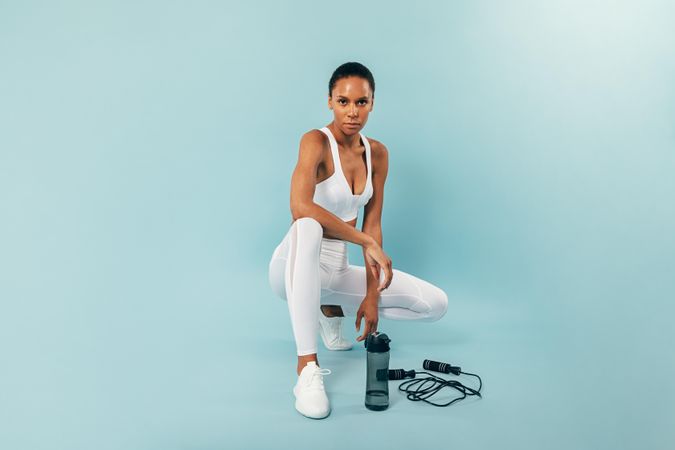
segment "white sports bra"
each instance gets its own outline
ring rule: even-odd
[[[344,221],[351,221],[357,217],[359,208],[365,205],[373,195],[372,176],[371,149],[367,139],[360,131],[359,133],[364,144],[366,155],[367,177],[366,184],[364,190],[361,194],[353,194],[344,174],[342,170],[337,143],[329,128],[324,127],[319,130],[328,136],[333,160],[334,172],[330,177],[316,184],[313,201],[334,214]]]

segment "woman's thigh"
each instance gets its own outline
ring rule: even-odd
[[[435,321],[447,312],[448,298],[444,291],[431,283],[398,269],[393,269],[393,277],[390,286],[381,293],[378,304],[381,317],[397,320],[412,320]],[[320,303],[324,305],[340,305],[346,315],[354,316],[366,294],[366,278],[364,266],[350,265],[344,268],[335,268],[320,262],[321,293]],[[275,249],[269,264],[269,283],[277,297],[286,300],[285,273],[288,257],[291,234],[290,230]]]
[[[447,310],[448,299],[444,291],[431,283],[398,269],[393,269],[393,276],[389,287],[380,293],[380,298],[378,304],[381,317],[396,320],[421,320],[431,321],[436,320],[443,316]],[[321,303],[341,305],[346,315],[355,315],[366,293],[366,283],[365,266],[349,265],[346,269],[335,271],[325,287],[322,283],[322,292],[326,290],[326,295],[322,294]]]

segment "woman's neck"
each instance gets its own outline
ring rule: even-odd
[[[360,133],[356,133],[351,136],[344,134],[333,122],[327,126],[333,134],[335,138],[336,142],[344,148],[350,149],[354,149],[360,147]]]

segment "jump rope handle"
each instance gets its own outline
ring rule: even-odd
[[[387,380],[401,380],[407,378],[415,378],[416,374],[415,370],[393,369],[388,370],[384,369],[379,369],[376,374],[377,379],[382,381]],[[451,373],[458,376],[461,372],[461,367],[457,366],[452,366],[451,364],[429,360],[423,360],[423,368],[427,370],[448,374]]]
[[[444,373],[448,374],[451,373],[458,376],[461,372],[461,367],[457,366],[453,366],[447,363],[433,361],[426,359],[423,362],[423,369]]]

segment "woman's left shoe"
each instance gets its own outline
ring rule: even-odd
[[[352,347],[352,343],[345,339],[342,335],[342,321],[343,317],[325,317],[321,311],[319,314],[319,321],[320,325],[319,329],[321,337],[325,347],[329,350],[339,351],[350,350]]]

